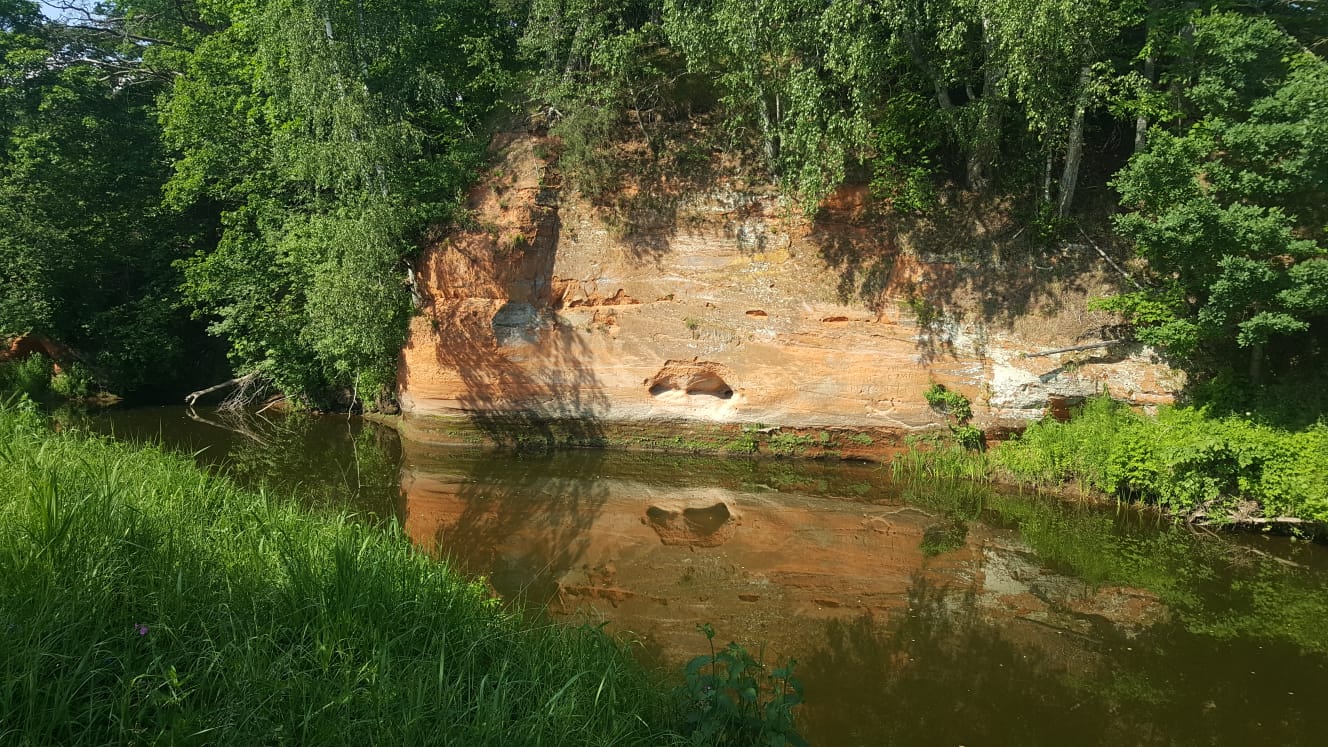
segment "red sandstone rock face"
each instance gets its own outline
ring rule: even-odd
[[[695,421],[917,429],[941,423],[921,395],[934,382],[968,395],[981,424],[1022,421],[1042,414],[1051,396],[1076,398],[1107,388],[1116,396],[1144,405],[1169,401],[1179,382],[1172,372],[1140,355],[1024,358],[1023,353],[1073,345],[1105,320],[1083,311],[1084,289],[1101,279],[1023,289],[1024,312],[964,313],[1000,301],[975,267],[937,259],[860,219],[868,197],[846,189],[811,223],[778,197],[727,191],[693,195],[649,233],[618,239],[591,205],[547,187],[556,181],[534,153],[538,138],[521,136],[502,141],[502,163],[469,198],[475,226],[457,230],[425,252],[417,274],[427,306],[414,320],[401,358],[399,392],[407,415],[456,415],[519,411],[541,417],[588,417],[621,421]],[[943,287],[952,303],[935,307],[924,290]],[[1022,269],[1007,269],[1015,285]]]
[[[69,348],[59,343],[39,335],[23,335],[8,341],[8,345],[0,348],[0,362],[25,358],[31,355],[41,355],[53,361],[67,360],[72,354]]]

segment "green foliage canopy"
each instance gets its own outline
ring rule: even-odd
[[[436,0],[386,5],[283,0],[256,7],[243,3],[213,5],[220,20],[181,63],[181,74],[161,107],[165,138],[180,153],[166,193],[172,206],[212,205],[221,215],[220,240],[185,263],[185,297],[212,322],[211,330],[227,339],[238,368],[266,372],[283,392],[316,396],[337,389],[352,389],[367,402],[388,398],[410,308],[406,262],[425,226],[449,219],[483,152],[482,124],[508,83],[507,66],[514,47],[513,30],[478,0]]]
[[[1328,267],[1323,201],[1328,180],[1325,157],[1328,143],[1328,62],[1303,50],[1272,22],[1221,13],[1195,16],[1193,24],[1195,79],[1182,104],[1192,122],[1175,132],[1159,128],[1152,133],[1148,150],[1134,157],[1113,182],[1129,212],[1117,217],[1116,227],[1148,261],[1154,287],[1104,304],[1128,314],[1139,328],[1140,339],[1163,346],[1182,359],[1200,356],[1223,359],[1232,346],[1250,349],[1252,373],[1257,377],[1265,345],[1276,341],[1297,345],[1293,337],[1310,331],[1325,316]]]
[[[186,351],[187,318],[175,305],[179,274],[171,262],[185,255],[197,232],[206,227],[206,218],[193,211],[174,213],[161,206],[160,191],[170,172],[152,112],[160,82],[151,76],[137,77],[86,60],[108,60],[106,48],[83,32],[42,19],[34,2],[7,0],[0,8],[0,211],[0,340],[29,333],[56,339],[80,351],[103,384],[125,391],[169,381]]]

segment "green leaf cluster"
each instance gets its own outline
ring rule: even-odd
[[[766,745],[772,747],[799,747],[808,743],[795,731],[793,709],[805,700],[801,683],[793,674],[795,660],[772,670],[737,643],[731,643],[717,652],[714,647],[715,631],[711,625],[697,626],[710,643],[711,653],[695,657],[685,668],[685,683],[674,692],[686,725],[684,732],[693,745]]]
[[[171,263],[187,254],[197,235],[208,227],[206,217],[194,211],[175,213],[161,206],[161,190],[169,175],[167,159],[152,112],[162,85],[154,77],[130,78],[117,72],[104,47],[78,30],[43,19],[35,2],[8,0],[0,8],[0,342],[28,333],[56,340],[77,350],[97,381],[120,392],[167,385],[182,378],[183,360],[200,349],[186,342],[192,331],[186,314],[177,307],[179,273]]]
[[[1325,242],[1325,198],[1328,194],[1328,114],[1328,62],[1302,47],[1273,21],[1223,12],[1192,15],[1187,66],[1176,72],[1191,84],[1180,96],[1175,113],[1182,125],[1155,127],[1146,150],[1136,155],[1112,182],[1128,211],[1116,218],[1116,228],[1148,262],[1152,287],[1102,304],[1123,313],[1137,326],[1140,340],[1164,347],[1172,356],[1210,370],[1222,370],[1242,348],[1249,357],[1250,377],[1257,380],[1266,359],[1281,371],[1297,364],[1308,368],[1328,310],[1328,246]]]
[[[256,7],[241,3],[219,6],[225,20],[193,49],[160,110],[166,139],[179,153],[166,195],[174,206],[209,204],[220,213],[219,240],[183,264],[185,297],[200,316],[211,320],[210,331],[229,340],[232,360],[239,369],[263,371],[286,393],[317,400],[340,389],[371,405],[391,397],[396,361],[411,308],[406,264],[425,226],[449,219],[482,154],[481,126],[508,83],[504,67],[514,45],[513,32],[496,23],[488,4],[471,0],[432,0],[389,6],[285,0]]]
[[[931,408],[947,416],[947,422],[957,443],[966,449],[982,449],[984,444],[984,435],[981,429],[969,423],[973,415],[970,401],[966,396],[948,389],[943,384],[933,384],[923,395]]]
[[[1147,501],[1180,513],[1201,509],[1217,517],[1243,499],[1257,501],[1264,516],[1289,516],[1316,521],[1328,521],[1328,487],[1321,478],[1328,473],[1328,429],[1321,425],[1298,431],[1286,431],[1238,417],[1214,417],[1199,408],[1162,408],[1156,417],[1142,416],[1104,396],[1090,400],[1068,424],[1048,420],[1029,427],[1021,436],[1002,445],[993,455],[996,462],[1021,478],[1052,485],[1076,481],[1092,489],[1124,499]]]

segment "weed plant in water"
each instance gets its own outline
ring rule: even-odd
[[[687,722],[692,745],[768,745],[772,747],[802,747],[808,743],[795,731],[793,709],[803,701],[803,687],[793,671],[796,661],[770,671],[759,657],[754,657],[742,646],[732,643],[717,651],[714,645],[715,629],[708,624],[697,626],[709,643],[710,653],[693,658],[686,668],[686,682],[674,693]]]

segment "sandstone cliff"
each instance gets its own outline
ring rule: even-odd
[[[545,156],[550,144],[534,135],[510,135],[497,140],[497,164],[469,197],[470,220],[426,249],[416,271],[421,307],[401,357],[399,393],[407,420],[428,416],[487,417],[506,414],[538,420],[587,419],[604,422],[746,423],[796,427],[856,427],[910,431],[942,423],[922,397],[930,383],[941,383],[970,397],[979,426],[1013,425],[1042,415],[1050,406],[1104,389],[1141,406],[1168,401],[1178,382],[1172,371],[1151,359],[1147,350],[1127,346],[1033,358],[1029,354],[1101,339],[1111,317],[1083,310],[1086,298],[1111,291],[1112,272],[1087,245],[1013,257],[996,238],[1022,229],[954,209],[906,227],[870,214],[864,193],[846,188],[812,221],[774,193],[718,182],[634,213],[629,227],[560,184]],[[946,232],[945,220],[964,230]]]

